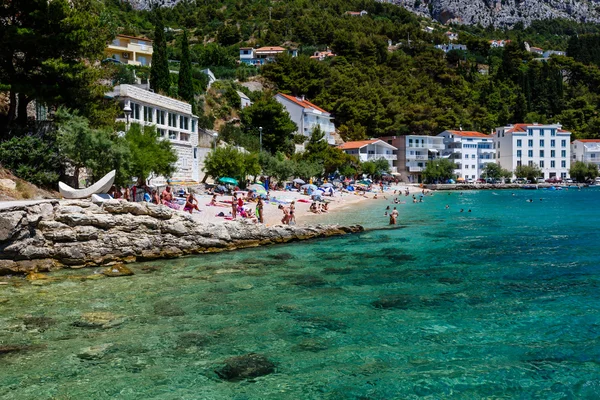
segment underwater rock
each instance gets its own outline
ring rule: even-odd
[[[292,351],[297,351],[318,352],[323,351],[328,349],[329,347],[325,341],[319,339],[313,338],[308,338],[303,340],[299,343],[291,348]]]
[[[11,344],[8,345],[0,345],[0,357],[4,355],[6,355],[14,353],[20,353],[31,350],[34,346]]]
[[[154,311],[156,315],[168,317],[175,316],[182,316],[186,314],[183,309],[172,301],[163,300],[158,302],[154,304]]]
[[[177,347],[180,348],[199,347],[203,347],[209,344],[212,339],[210,335],[194,332],[185,332],[180,335],[177,341]]]
[[[320,287],[328,284],[328,282],[322,278],[316,275],[304,274],[306,275],[297,275],[291,277],[290,283],[297,286],[312,287]]]
[[[395,296],[386,296],[372,302],[371,304],[374,308],[381,309],[406,309],[410,308],[413,300],[411,296],[407,295],[397,295]]]
[[[132,271],[124,265],[122,264],[116,264],[114,265],[109,267],[103,270],[102,272],[105,276],[112,277],[129,276],[134,275],[134,272]]]
[[[52,318],[43,316],[27,316],[22,319],[27,329],[38,329],[42,331],[48,328],[57,322]]]
[[[146,265],[139,268],[145,273],[152,273],[157,271],[161,269],[160,268],[159,266],[151,265]]]
[[[104,344],[93,346],[87,347],[82,349],[77,353],[77,357],[84,360],[97,360],[103,358],[113,346],[112,342],[111,343]]]
[[[125,317],[120,316],[113,314],[109,312],[92,312],[82,314],[80,319],[72,324],[73,326],[85,328],[106,329],[118,326],[122,324],[125,320]]]
[[[275,370],[275,364],[263,355],[255,353],[250,353],[245,355],[229,358],[224,361],[224,366],[215,370],[215,373],[223,380],[233,381],[264,376],[273,373]]]
[[[267,257],[274,259],[275,260],[280,260],[284,261],[285,260],[294,259],[295,257],[293,254],[289,253],[275,253],[277,254],[272,254]]]
[[[299,311],[299,310],[298,306],[294,305],[278,305],[276,309],[277,312],[289,313],[291,314],[295,312]]]
[[[31,272],[28,275],[27,273],[26,279],[29,281],[47,280],[51,279],[46,275],[41,273]]]

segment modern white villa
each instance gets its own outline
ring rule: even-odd
[[[600,167],[600,139],[576,139],[571,144],[571,152],[572,156],[571,160],[572,162],[579,161],[587,163],[593,163]]]
[[[124,112],[120,120],[129,125],[135,123],[147,126],[154,125],[162,138],[171,142],[178,156],[177,169],[172,179],[176,181],[200,181],[200,176],[198,154],[198,117],[192,114],[192,108],[190,104],[161,95],[157,94],[137,85],[123,85],[116,86],[112,92],[107,93],[107,97],[117,99],[121,105]],[[151,184],[161,184],[166,183],[166,177],[152,177]]]
[[[335,140],[332,135],[335,133],[335,126],[331,114],[325,110],[315,105],[302,97],[301,98],[281,93],[279,93],[274,97],[278,102],[284,106],[290,116],[291,120],[297,125],[298,129],[297,133],[309,138],[315,126],[319,126],[324,133],[326,142],[331,145],[335,144]]]
[[[493,137],[476,131],[446,130],[436,136],[443,138],[445,148],[442,153],[442,157],[450,159],[456,163],[457,167],[454,172],[459,180],[475,180],[481,178],[486,163],[495,162],[494,156],[496,152],[494,149]]]
[[[260,66],[275,60],[276,56],[287,52],[293,57],[297,57],[298,52],[297,49],[291,49],[289,50],[285,48],[277,46],[270,46],[268,47],[261,47],[255,49],[251,47],[241,47],[239,59],[240,63],[251,64],[249,65]]]
[[[397,148],[380,139],[371,139],[369,140],[347,142],[339,146],[339,149],[343,150],[346,154],[352,155],[358,158],[360,162],[370,161],[374,161],[379,159],[383,159],[387,160],[393,173],[397,172],[395,164],[398,155],[396,154]]]
[[[562,129],[561,124],[528,124],[520,123],[497,128],[493,136],[496,153],[496,161],[501,167],[514,172],[518,165],[537,165],[542,171],[544,179],[555,178],[569,178],[569,173],[571,157],[570,153],[571,149],[570,142],[571,132]]]

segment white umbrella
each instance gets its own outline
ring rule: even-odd
[[[292,181],[295,183],[297,183],[302,185],[305,184],[305,181],[301,180],[303,179],[297,178]]]
[[[323,183],[325,184],[321,185],[321,187],[330,188],[328,187],[332,187],[335,186],[331,183]]]

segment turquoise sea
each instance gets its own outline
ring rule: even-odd
[[[375,199],[360,210],[348,210],[343,216],[346,222],[358,222],[371,229],[360,235],[132,265],[133,277],[81,279],[94,273],[92,269],[54,272],[55,281],[33,283],[14,278],[0,288],[0,399],[414,399],[418,398],[499,399],[600,399],[600,255],[597,231],[600,226],[600,189],[563,191],[481,191],[428,195],[423,203],[397,205],[400,212],[399,225],[390,229],[383,213],[389,202]],[[215,372],[228,358],[249,353],[259,353],[275,363],[274,373],[253,379],[224,382]],[[1,353],[2,345],[14,351]],[[320,220],[331,220],[335,216],[322,216]]]

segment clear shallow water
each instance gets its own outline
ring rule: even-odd
[[[600,398],[600,267],[597,235],[599,190],[577,191],[509,191],[437,194],[421,203],[396,205],[400,211],[399,228],[369,231],[359,235],[197,257],[131,265],[136,276],[82,281],[75,278],[92,274],[94,270],[64,271],[51,275],[59,280],[36,286],[19,279],[0,287],[0,345],[28,345],[31,349],[0,356],[0,399],[361,399],[450,398]],[[226,358],[251,352],[264,354],[277,364],[276,373],[249,381],[223,383],[212,371]],[[363,211],[345,213],[346,222],[358,222],[370,227],[386,227],[385,201],[374,201]],[[83,313],[110,312],[117,325],[103,329],[77,326]],[[102,358],[88,360],[77,356],[85,347],[110,344]]]

